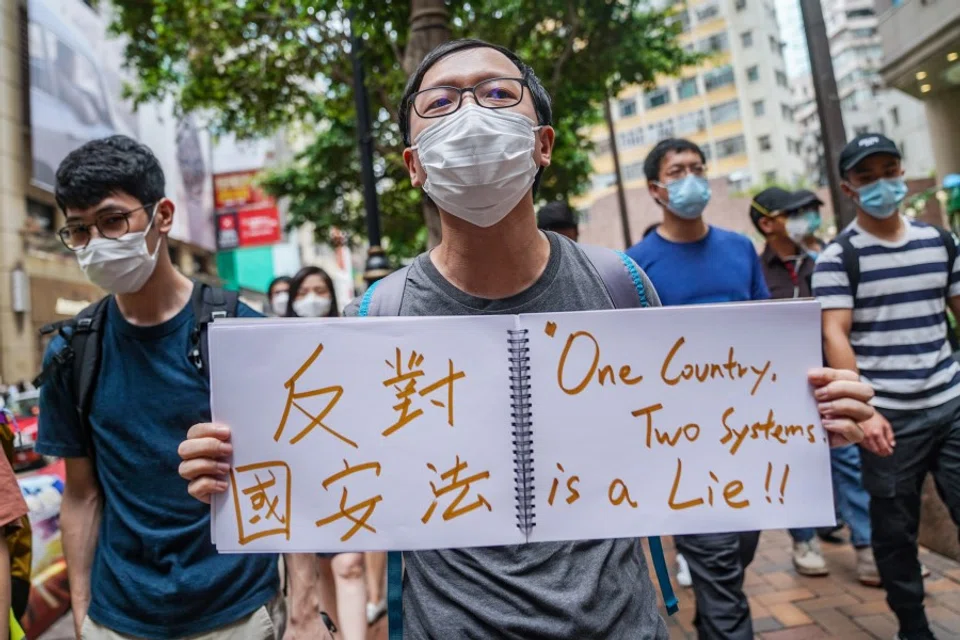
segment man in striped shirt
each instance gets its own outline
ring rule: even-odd
[[[826,359],[831,367],[855,370],[875,389],[875,416],[861,425],[865,433],[862,461],[864,486],[871,495],[872,544],[889,605],[899,619],[901,640],[933,639],[923,608],[924,592],[917,547],[921,487],[927,472],[931,472],[955,522],[960,521],[960,367],[952,357],[946,315],[947,304],[956,315],[960,310],[960,269],[954,237],[940,229],[901,217],[897,212],[907,190],[902,178],[901,155],[893,142],[878,133],[855,137],[844,149],[839,160],[844,192],[857,203],[857,218],[819,257],[813,279],[814,294],[823,306],[823,331]]]

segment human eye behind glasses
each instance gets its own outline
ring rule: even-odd
[[[131,212],[115,211],[102,213],[98,216],[96,222],[97,226],[104,236],[110,238],[116,238],[124,234],[128,229],[128,220]]]
[[[522,98],[522,94],[523,86],[521,82],[515,79],[503,78],[495,78],[481,83],[476,87],[477,99],[487,106],[512,106],[518,103]]]

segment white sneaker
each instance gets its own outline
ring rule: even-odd
[[[820,549],[819,544],[815,538],[807,542],[795,542],[793,548],[793,563],[797,572],[801,575],[808,576],[823,576],[828,575],[829,571]]]
[[[378,603],[367,603],[366,608],[366,615],[368,623],[372,625],[375,622],[386,612],[387,606],[385,598]]]
[[[682,554],[677,554],[676,558],[677,568],[676,578],[679,585],[683,587],[688,588],[692,586],[692,579],[689,566]]]

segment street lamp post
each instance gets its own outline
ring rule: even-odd
[[[374,143],[372,134],[368,98],[365,85],[365,75],[360,54],[361,39],[354,27],[354,14],[351,9],[349,17],[354,89],[361,170],[369,247],[363,277],[368,285],[388,275],[392,270],[389,260],[380,245],[381,237],[376,184],[373,167],[373,157]]]

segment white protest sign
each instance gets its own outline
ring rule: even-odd
[[[219,320],[209,329],[213,419],[232,426],[234,450],[228,492],[214,502],[213,538],[224,552],[379,550],[487,546],[528,542],[826,525],[834,519],[827,443],[805,373],[820,362],[819,306],[814,301],[460,318],[376,318],[311,321]]]

